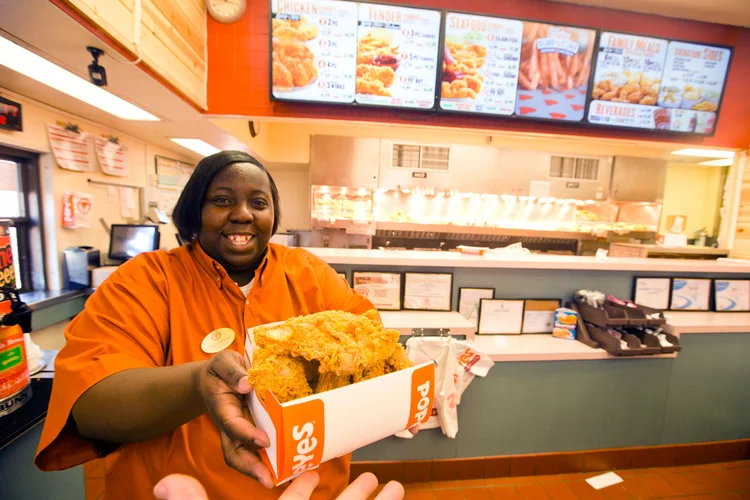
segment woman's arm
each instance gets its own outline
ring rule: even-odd
[[[206,408],[198,387],[200,372],[206,362],[202,361],[166,367],[128,369],[112,375],[95,384],[80,397],[73,407],[72,415],[80,434],[88,438],[111,443],[125,443],[147,441],[171,431],[204,413]]]
[[[222,351],[209,360],[166,367],[128,369],[109,376],[93,386],[80,397],[73,407],[72,414],[79,433],[83,436],[105,442],[124,443],[150,440],[173,430],[208,411],[218,428],[223,452],[227,464],[244,474],[254,478],[269,488],[273,487],[272,477],[255,452],[260,448],[269,446],[270,442],[267,435],[252,425],[243,396],[251,391],[242,355],[233,351]]]

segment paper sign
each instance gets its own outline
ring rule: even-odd
[[[52,151],[57,162],[60,167],[67,170],[84,172],[93,170],[92,163],[94,153],[93,142],[89,134],[78,132],[74,132],[54,124],[48,124],[48,135]]]
[[[715,293],[716,311],[750,311],[750,280],[724,280],[717,279],[715,282]]]
[[[523,300],[481,299],[480,304],[480,314],[477,334],[520,334],[522,330],[524,304]]]
[[[121,217],[127,219],[136,217],[135,189],[128,187],[120,187],[120,193]]]
[[[379,310],[401,310],[401,275],[397,273],[361,272],[353,272],[353,289],[369,300]]]
[[[586,479],[586,482],[590,484],[595,490],[598,490],[610,486],[623,482],[622,478],[613,472],[609,472],[604,474],[603,474]]]
[[[674,278],[672,288],[671,310],[682,310],[705,311],[709,310],[709,306],[711,279],[680,279]]]
[[[634,302],[639,305],[661,310],[666,310],[669,306],[670,287],[671,281],[669,278],[636,278],[634,297]]]
[[[194,166],[186,164],[180,163],[179,164],[178,188],[182,188],[186,185],[194,170]]]
[[[459,295],[458,312],[465,318],[474,323],[475,331],[478,325],[479,315],[479,303],[482,298],[493,298],[494,294],[494,289],[488,288],[459,288]]]
[[[87,228],[91,227],[93,208],[93,196],[89,194],[69,191],[63,195],[62,206],[62,227],[70,229]]]
[[[179,180],[180,162],[178,161],[156,155],[155,157],[157,181],[157,186],[164,189],[168,189],[177,190]]]
[[[451,311],[452,274],[447,274],[409,273],[405,273],[404,278],[405,282],[404,295],[404,309],[418,310]]]
[[[534,334],[541,333],[552,333],[554,326],[554,318],[555,310],[561,306],[560,300],[526,300],[525,305],[523,325],[522,333]]]
[[[113,142],[103,137],[96,137],[96,154],[100,167],[104,174],[112,176],[126,177],[129,175],[128,152],[127,146]]]

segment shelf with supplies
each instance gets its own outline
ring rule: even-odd
[[[470,341],[474,338],[475,325],[455,311],[381,311],[380,315],[385,328],[398,330],[402,336],[420,335],[454,335],[458,336],[463,335]]]

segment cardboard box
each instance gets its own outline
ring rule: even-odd
[[[267,432],[271,445],[259,452],[263,461],[272,473],[276,485],[282,484],[304,472],[318,467],[322,463],[342,456],[420,423],[426,422],[431,415],[434,395],[434,364],[429,362],[424,364],[327,392],[280,404],[269,390],[263,402],[253,390],[246,398],[255,426]],[[251,362],[254,349],[251,330],[249,328],[245,346],[247,359]]]

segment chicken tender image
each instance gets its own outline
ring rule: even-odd
[[[366,64],[357,64],[357,77],[361,77],[370,80],[378,80],[382,82],[384,87],[389,87],[395,82],[395,72],[391,67],[370,65]]]
[[[283,403],[311,395],[312,390],[306,376],[303,360],[277,354],[265,349],[259,349],[253,355],[253,361],[248,373],[249,382],[258,395],[263,398],[266,390],[270,390],[281,404]]]
[[[273,19],[272,24],[272,37],[289,40],[295,40],[303,42],[311,40],[317,37],[319,32],[319,27],[315,24],[310,23],[303,19],[297,20],[285,20]]]
[[[325,311],[309,315],[290,319],[280,325],[271,327],[259,327],[254,330],[255,343],[262,348],[267,348],[276,353],[320,361],[320,374],[332,372],[338,375],[352,374],[378,361],[387,359],[393,352],[399,337],[398,331],[385,330],[377,319],[377,313],[371,310],[360,316],[340,311]]]

